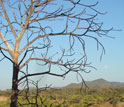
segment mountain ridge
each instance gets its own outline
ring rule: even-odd
[[[99,79],[98,79],[91,81],[85,81],[86,85],[90,88],[104,88],[108,87],[113,88],[124,88],[124,82],[117,82],[113,81],[115,82],[108,81],[102,78]],[[63,88],[80,88],[82,84],[83,83],[72,83],[68,85]]]

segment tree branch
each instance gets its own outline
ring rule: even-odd
[[[5,51],[8,51],[9,53],[9,50],[4,48],[0,46],[1,49]]]
[[[10,58],[6,55],[4,53],[1,48],[0,46],[0,50],[3,56],[13,63],[15,63],[10,59],[12,58]]]
[[[30,9],[26,9],[31,12],[28,14],[28,12],[26,18],[24,28],[22,28],[22,30],[20,32],[18,39],[17,38],[16,43],[14,51],[17,52],[19,48],[19,45],[20,41],[22,38],[25,32],[29,25],[30,17],[31,16],[34,9],[33,4],[33,0],[31,0],[31,4],[29,8]]]
[[[68,71],[62,74],[50,73],[50,71],[42,72],[43,73],[38,73],[28,74],[20,78],[18,81],[19,82],[24,79],[28,77],[40,75],[42,75],[46,74],[60,77],[64,77],[66,74],[70,72],[70,70],[68,70]]]
[[[0,37],[5,44],[8,49],[9,52],[12,57],[13,57],[13,51],[11,47],[7,41],[5,39],[1,32],[0,33]]]
[[[6,20],[7,20],[10,27],[14,35],[15,39],[17,39],[17,36],[15,31],[13,27],[7,14],[3,4],[3,0],[0,0],[1,5],[4,13],[5,15]]]

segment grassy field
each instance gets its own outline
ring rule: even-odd
[[[116,89],[111,88],[95,89],[85,89],[79,90],[81,89],[76,89],[70,88],[72,89],[67,88],[69,89],[50,89],[46,91],[38,91],[38,95],[35,89],[29,91],[28,95],[26,91],[26,90],[22,92],[21,93],[18,100],[19,104],[19,105],[17,106],[22,107],[21,104],[26,104],[28,105],[23,105],[23,107],[36,107],[36,102],[39,106],[40,107],[124,107],[124,88]],[[10,99],[9,101],[11,91],[0,91],[0,107],[9,107]],[[25,94],[27,94],[27,97],[25,97]]]

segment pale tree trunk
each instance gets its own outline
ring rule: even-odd
[[[18,65],[14,63],[13,66],[13,72],[12,85],[12,89],[11,98],[11,102],[10,107],[17,107],[18,93],[18,77],[19,69]]]

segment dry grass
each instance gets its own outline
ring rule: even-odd
[[[8,99],[8,97],[4,96],[0,96],[0,102],[7,101]]]
[[[121,103],[118,103],[117,107],[124,107],[124,102],[119,102]]]
[[[98,104],[100,105],[97,104],[89,107],[113,107],[113,105],[108,102],[103,103],[105,104]],[[116,107],[124,107],[124,102],[119,102]]]

